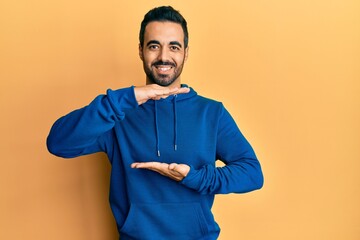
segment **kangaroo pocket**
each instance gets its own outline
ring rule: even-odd
[[[123,234],[134,239],[149,240],[155,239],[190,240],[198,239],[208,234],[208,226],[200,204],[198,203],[163,203],[161,204],[132,204],[129,211],[128,216],[123,226],[120,231],[120,235]]]

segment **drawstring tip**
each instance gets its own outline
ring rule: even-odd
[[[177,145],[174,145],[174,150],[177,151]]]
[[[159,158],[160,156],[160,151],[158,149],[157,154]]]

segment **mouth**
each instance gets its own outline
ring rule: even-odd
[[[156,69],[158,73],[163,74],[165,74],[169,72],[173,67],[169,65],[164,65],[166,66],[162,65],[158,65],[160,66],[155,66]]]
[[[154,67],[158,73],[159,74],[165,75],[169,73],[175,66],[173,63],[169,62],[158,62],[153,65]]]

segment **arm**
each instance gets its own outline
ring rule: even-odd
[[[88,106],[74,111],[56,121],[52,127],[47,140],[47,146],[49,151],[55,155],[67,158],[103,151],[102,147],[98,143],[98,139],[105,133],[112,129],[117,121],[124,119],[125,115],[124,110],[129,109],[133,109],[151,99],[157,100],[163,97],[166,97],[172,94],[177,94],[186,93],[190,90],[187,88],[162,87],[155,84],[138,87],[131,87],[113,91],[108,90],[106,95],[101,95],[95,98]]]
[[[219,120],[219,127],[217,141],[217,158],[223,161],[227,165],[224,167],[215,167],[212,165],[206,165],[199,169],[195,169],[191,166],[184,164],[171,163],[171,164],[156,162],[145,162],[133,163],[131,167],[135,168],[152,170],[179,182],[187,187],[195,190],[203,194],[243,193],[262,188],[263,182],[263,177],[260,164],[255,155],[253,149],[241,133],[229,113],[223,108],[221,116]]]
[[[215,167],[212,165],[206,165],[199,169],[195,169],[191,167],[189,172],[185,178],[181,181],[182,184],[203,194],[215,194],[238,193],[243,193],[262,188],[263,182],[263,177],[261,167],[251,146],[241,133],[236,124],[224,107],[219,120],[219,125],[217,139],[217,158],[224,162],[227,165],[223,167]]]
[[[50,131],[47,141],[48,150],[55,155],[67,158],[69,158],[101,151],[100,147],[97,143],[97,139],[104,133],[112,129],[116,121],[119,121],[125,117],[123,110],[130,108],[136,108],[138,105],[135,98],[133,87],[113,91],[108,90],[106,95],[101,95],[97,97],[87,106],[72,112],[62,117],[55,122]]]

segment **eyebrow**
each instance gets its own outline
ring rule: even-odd
[[[159,44],[160,46],[160,42],[155,40],[152,40],[148,42],[146,46],[148,46],[152,44]]]
[[[181,49],[182,47],[182,45],[177,41],[172,41],[171,40],[170,45],[176,45],[180,47]]]
[[[145,45],[148,46],[152,44],[156,44],[160,45],[160,42],[156,40],[151,40]],[[177,41],[172,41],[171,40],[170,45],[176,45],[180,47],[181,49],[182,47],[182,45]]]

